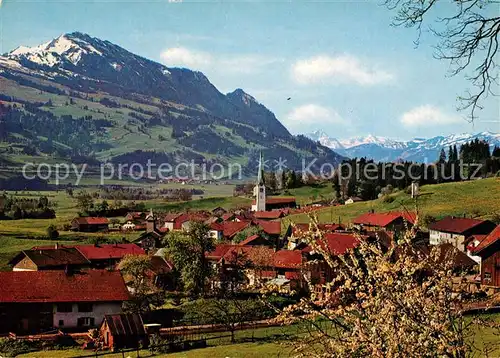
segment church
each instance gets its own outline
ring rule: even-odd
[[[289,208],[297,208],[295,197],[267,197],[266,192],[266,188],[264,178],[264,170],[263,166],[264,164],[262,152],[260,154],[257,181],[255,186],[253,192],[255,199],[252,204],[251,211],[269,211],[278,209]]]

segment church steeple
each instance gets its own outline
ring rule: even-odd
[[[257,182],[254,188],[255,203],[252,207],[252,211],[266,211],[266,190],[264,178],[264,161],[263,157],[262,152],[260,154],[258,172]]]
[[[264,161],[262,151],[260,152],[259,163],[258,172],[257,185],[264,185]]]

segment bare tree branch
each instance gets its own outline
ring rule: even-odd
[[[439,40],[436,46],[435,58],[449,61],[451,65],[450,75],[455,76],[463,72],[474,88],[466,90],[465,94],[459,97],[460,104],[457,110],[468,110],[470,123],[474,121],[477,116],[476,112],[483,108],[481,102],[490,95],[497,96],[498,94],[494,92],[494,88],[499,85],[498,78],[498,50],[499,46],[498,41],[500,30],[500,17],[499,2],[490,0],[458,0],[451,2],[439,2],[435,0],[386,0],[385,5],[391,10],[397,11],[393,22],[393,26],[417,27],[418,35],[415,44],[419,44],[422,28],[426,19],[431,16],[430,12],[442,4],[446,5],[443,11],[451,7],[450,15],[442,17],[437,17],[433,24],[429,25],[429,29]]]

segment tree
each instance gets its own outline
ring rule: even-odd
[[[448,3],[441,7],[442,2],[435,0],[386,0],[385,4],[392,10],[397,12],[393,23],[397,26],[416,27],[418,31],[417,45],[419,42],[422,26],[427,18],[432,16],[432,12],[439,8],[446,14],[436,19],[436,26],[430,26],[430,30],[438,39],[435,56],[436,58],[449,61],[451,65],[451,76],[464,72],[467,78],[476,89],[472,92],[468,90],[464,96],[460,97],[461,103],[460,110],[470,109],[469,117],[472,122],[475,118],[475,111],[482,108],[480,102],[489,95],[495,95],[492,90],[498,87],[498,69],[497,54],[499,45],[500,19],[497,1],[487,0],[461,0]],[[470,69],[471,73],[467,73]]]
[[[100,203],[99,203],[97,208],[99,212],[106,213],[106,212],[109,208],[109,205],[107,201],[105,200],[104,200]]]
[[[439,155],[438,162],[439,163],[446,163],[446,154],[443,148],[442,148]]]
[[[257,300],[253,299],[243,299],[229,293],[227,296],[211,299],[202,299],[186,304],[183,308],[185,312],[185,319],[191,320],[193,324],[221,324],[231,335],[231,342],[235,343],[235,332],[239,325],[245,322],[256,320],[265,316],[265,308],[264,304]]]
[[[415,234],[412,230],[402,234],[398,240],[382,245],[382,240],[374,241],[357,235],[359,246],[337,257],[326,250],[324,233],[317,230],[317,220],[313,218],[312,227],[316,229],[303,234],[302,238],[321,256],[333,275],[323,296],[303,299],[297,304],[282,311],[281,317],[282,323],[305,322],[311,329],[310,333],[296,338],[294,343],[297,354],[305,356],[333,357],[465,357],[475,349],[470,335],[482,324],[473,317],[464,317],[464,309],[468,305],[466,285],[462,285],[451,265],[451,257],[442,255],[441,248],[437,245],[429,252],[420,250],[414,247]],[[498,323],[492,322],[493,327],[499,327]],[[483,347],[491,350],[491,344]]]
[[[114,227],[115,227],[120,225],[120,220],[117,218],[111,218],[110,220],[110,224]]]
[[[219,284],[217,295],[223,297],[229,294],[235,294],[239,286],[246,283],[246,270],[252,267],[252,261],[248,256],[246,251],[241,247],[230,251],[224,258],[223,264],[218,273],[218,278]]]
[[[82,212],[87,213],[91,211],[93,209],[94,205],[93,197],[89,193],[85,191],[80,191],[76,197],[77,201],[77,206]]]
[[[126,310],[139,313],[149,311],[151,302],[149,298],[154,293],[155,288],[148,276],[148,274],[152,268],[150,256],[145,255],[127,255],[119,262],[118,267],[127,282],[132,294],[132,300],[127,303]]]
[[[274,191],[278,188],[278,184],[275,172],[269,172],[264,174],[265,178],[264,181],[269,188],[273,191]]]
[[[47,237],[50,239],[56,239],[59,237],[59,233],[56,226],[52,224],[48,226],[46,231],[47,233]]]
[[[457,147],[455,144],[453,147],[453,159],[454,161],[458,161],[459,159],[458,154]]]
[[[184,232],[173,232],[166,235],[163,241],[166,249],[167,255],[173,262],[180,273],[180,277],[184,290],[188,295],[196,297],[205,295],[206,287],[209,278],[212,274],[212,269],[207,261],[205,257],[205,253],[214,250],[214,240],[209,234],[209,227],[205,224],[201,222],[193,222],[190,226],[189,230]]]

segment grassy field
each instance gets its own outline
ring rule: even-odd
[[[146,350],[140,351],[140,357],[165,357],[178,358],[182,357],[195,358],[202,357],[213,358],[218,357],[223,358],[227,357],[236,358],[242,357],[249,358],[274,357],[283,357],[289,356],[290,349],[283,346],[278,343],[243,343],[241,344],[229,345],[192,350],[184,352],[168,354],[152,354]],[[91,352],[78,349],[71,350],[51,351],[44,351],[25,354],[18,356],[24,358],[64,358],[77,357],[81,355],[91,354]],[[104,358],[123,358],[122,353],[117,353],[104,356]],[[136,352],[125,353],[125,357],[136,357]]]
[[[468,216],[490,219],[496,214],[500,214],[500,178],[490,178],[481,180],[422,186],[417,203],[420,215],[430,215],[440,218],[447,215]],[[402,191],[398,191],[390,196],[395,200],[389,204],[381,199],[328,208],[314,212],[321,222],[338,222],[347,223],[360,214],[373,210],[377,212],[384,212],[396,210],[415,210],[415,201],[407,194]],[[308,215],[301,214],[285,218],[294,222],[308,222]]]
[[[94,237],[118,238],[134,239],[140,234],[136,233],[110,232],[105,234],[101,233],[81,233],[69,231],[63,231],[62,227],[78,215],[78,211],[76,199],[72,198],[63,190],[57,191],[30,191],[8,192],[8,194],[20,198],[37,198],[45,195],[51,202],[55,203],[56,219],[38,219],[0,220],[0,270],[8,269],[7,262],[20,251],[38,245],[52,245],[55,241],[46,240],[46,230],[49,225],[56,225],[59,229],[59,237],[56,242],[70,243],[81,242]],[[151,185],[137,184],[146,189],[165,189],[176,188],[199,189],[204,191],[203,196],[195,196],[193,201],[185,202],[166,202],[160,199],[144,201],[145,207],[160,211],[171,211],[198,210],[203,209],[210,210],[218,206],[229,208],[250,205],[250,198],[236,198],[232,197],[234,185],[229,184],[219,185],[211,184],[201,185],[185,185],[173,183]],[[96,185],[82,188],[89,192],[97,190]],[[79,189],[74,189],[75,196]],[[123,221],[123,216],[117,219]]]
[[[293,339],[293,335],[298,333],[297,326],[287,326],[283,327],[272,327],[253,330],[236,331],[237,344],[228,344],[228,342],[209,342],[209,347],[205,348],[176,353],[151,355],[149,351],[145,350],[140,352],[140,357],[191,358],[211,358],[215,357],[246,358],[275,357],[287,357],[292,356],[293,347],[290,343]],[[63,358],[76,357],[82,355],[88,355],[92,352],[77,349],[53,351],[45,351],[26,354],[19,356],[25,358]],[[477,349],[482,349],[485,344],[498,342],[498,338],[493,330],[489,328],[485,328],[476,332],[473,338]],[[123,357],[121,353],[117,353],[104,356],[106,358],[119,358]],[[136,357],[136,352],[125,353],[124,357]],[[500,356],[500,352],[491,352],[490,358]],[[496,321],[500,320],[500,314],[489,316]],[[255,342],[248,341],[253,335]]]

